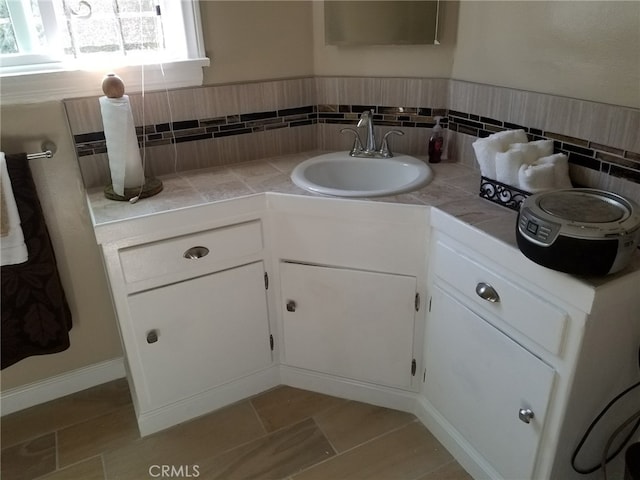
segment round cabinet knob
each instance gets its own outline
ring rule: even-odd
[[[189,259],[198,259],[203,257],[209,254],[209,249],[205,247],[201,246],[195,246],[188,249],[183,255],[184,258]]]
[[[519,411],[519,419],[523,422],[527,424],[529,424],[534,417],[534,412],[530,409],[526,408],[521,408]]]
[[[286,310],[289,312],[295,312],[297,306],[295,301],[291,300],[289,300],[286,304]]]
[[[158,335],[157,330],[152,330],[147,333],[147,335],[146,340],[149,345],[158,341]]]
[[[500,301],[500,298],[496,290],[489,284],[483,282],[479,282],[476,287],[476,292],[479,297],[483,299],[492,303],[496,303]]]

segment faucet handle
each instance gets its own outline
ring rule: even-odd
[[[344,128],[340,130],[341,135],[342,134],[349,132],[354,135],[354,142],[349,156],[355,156],[360,153],[364,150],[358,132],[353,128]]]
[[[397,130],[389,130],[384,136],[382,142],[381,148],[379,154],[384,158],[390,158],[394,156],[390,149],[388,143],[388,137],[393,134],[401,136],[405,134],[403,131]]]
[[[361,127],[368,127],[373,125],[374,114],[374,110],[372,109],[370,110],[366,110],[362,111],[358,120],[356,127],[360,128]]]

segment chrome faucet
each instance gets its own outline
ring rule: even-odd
[[[388,145],[388,137],[392,134],[403,136],[404,132],[397,130],[390,130],[384,136],[380,149],[376,150],[376,143],[373,118],[373,110],[367,110],[362,113],[356,127],[367,127],[367,137],[365,146],[364,148],[357,130],[353,128],[344,128],[339,131],[342,133],[351,132],[354,136],[354,143],[349,156],[358,157],[363,157],[390,158],[394,156]]]
[[[376,145],[374,128],[373,121],[373,110],[367,110],[362,113],[357,125],[358,128],[363,127],[367,127],[367,137],[365,149],[363,153],[366,155],[370,155],[373,156],[376,152]]]

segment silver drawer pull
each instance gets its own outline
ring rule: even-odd
[[[476,292],[479,297],[490,302],[495,303],[499,302],[500,298],[496,290],[490,285],[483,282],[479,282],[476,287]]]
[[[184,253],[183,257],[187,259],[198,259],[208,255],[209,251],[209,249],[205,247],[201,246],[195,246],[190,248]]]
[[[534,412],[530,409],[521,408],[519,411],[519,419],[523,422],[527,424],[531,423],[530,422],[534,417]]]

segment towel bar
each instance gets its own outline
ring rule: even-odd
[[[27,159],[32,160],[44,158],[52,158],[54,155],[57,149],[56,145],[52,142],[48,141],[44,141],[42,144],[42,151],[37,153],[27,154]]]

